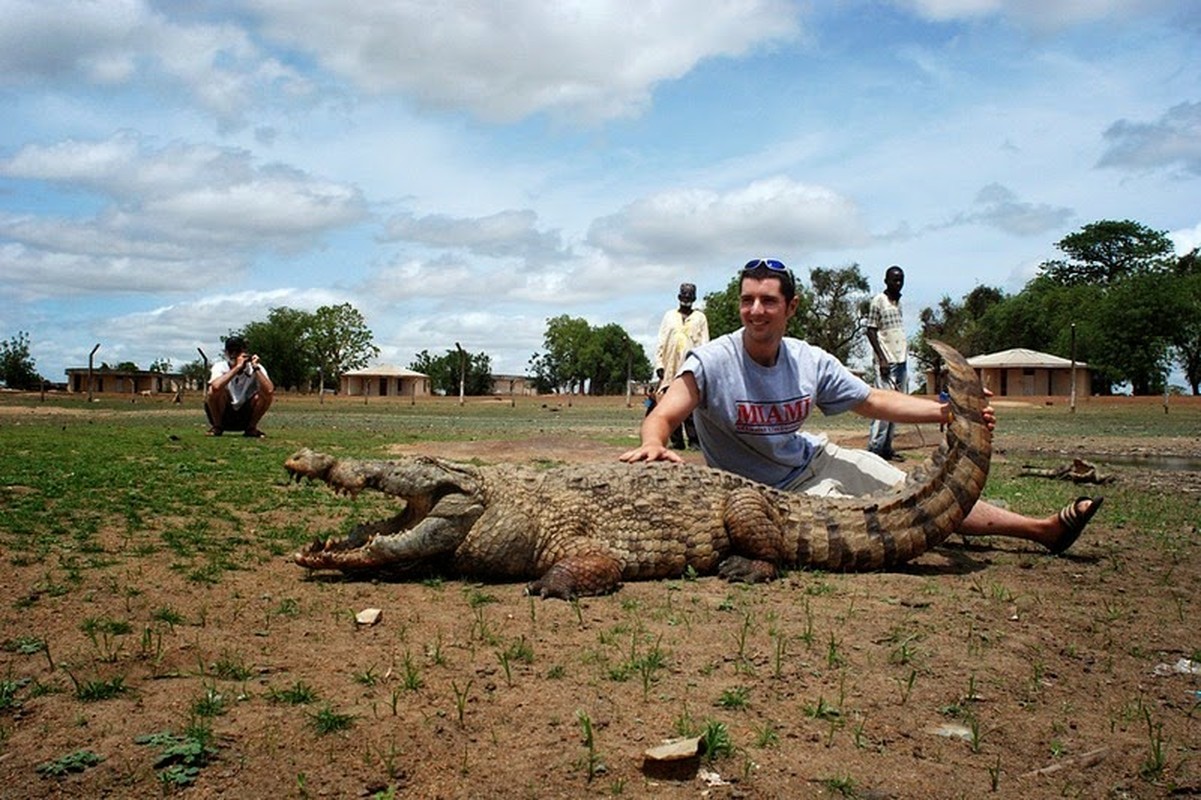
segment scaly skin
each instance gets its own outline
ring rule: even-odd
[[[404,499],[405,511],[390,520],[360,527],[343,540],[316,541],[295,555],[295,562],[310,569],[412,573],[437,567],[462,575],[495,580],[532,579],[530,593],[565,598],[613,591],[622,581],[678,577],[689,567],[702,575],[716,572],[732,580],[756,581],[774,578],[778,566],[844,571],[878,570],[900,564],[937,545],[956,530],[981,493],[990,467],[991,435],[981,415],[987,402],[975,373],[955,350],[932,342],[947,364],[953,419],[944,442],[897,492],[870,498],[830,499],[782,492],[728,473],[699,466],[663,463],[599,463],[541,471],[513,465],[478,467],[423,456],[387,461],[344,460],[302,449],[284,464],[293,477],[323,480],[337,491],[354,495],[367,488]]]

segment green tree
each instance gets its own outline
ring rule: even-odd
[[[587,377],[590,395],[621,394],[625,392],[627,378],[642,380],[649,379],[652,367],[641,345],[635,342],[622,327],[614,323],[591,329],[580,354],[581,370]]]
[[[1060,285],[1091,284],[1097,286],[1106,286],[1128,276],[1149,272],[1167,272],[1172,267],[1174,247],[1166,232],[1155,231],[1140,223],[1128,220],[1121,221],[1104,220],[1083,226],[1081,230],[1062,238],[1056,246],[1069,257],[1067,261],[1048,261],[1041,266],[1041,272]]]
[[[543,343],[546,352],[534,354],[528,363],[538,391],[571,392],[582,391],[585,387],[593,394],[625,392],[627,374],[638,380],[649,379],[652,368],[644,350],[618,325],[612,323],[594,328],[584,319],[562,315],[548,320]]]
[[[186,382],[194,385],[203,386],[209,381],[209,371],[204,362],[199,357],[180,368],[180,373]]]
[[[1005,297],[996,290],[979,287],[960,304],[944,297],[937,308],[922,310],[919,358],[926,338],[941,338],[969,354],[1021,347],[1086,361],[1093,374],[1093,390],[1109,394],[1118,384],[1127,383],[1139,394],[1158,391],[1174,358],[1188,359],[1191,322],[1201,315],[1186,276],[1191,272],[1185,259],[1173,261],[1171,243],[1164,234],[1132,221],[1092,223],[1057,243],[1069,260],[1044,263],[1039,273],[1016,295]]]
[[[152,362],[147,371],[165,374],[172,372],[172,363],[170,359],[166,358],[160,358]]]
[[[1194,249],[1177,261],[1175,272],[1178,283],[1177,293],[1185,309],[1179,324],[1169,333],[1177,358],[1194,395],[1201,394],[1201,259],[1198,254],[1198,249]]]
[[[316,375],[318,363],[311,341],[316,322],[316,315],[311,312],[287,307],[271,308],[265,321],[257,321],[247,324],[238,334],[246,340],[248,351],[253,354],[257,354],[277,387],[296,390],[309,388]]]
[[[988,352],[987,332],[983,324],[985,316],[991,308],[1003,302],[1006,296],[1000,289],[986,286],[977,286],[958,303],[944,294],[936,307],[922,308],[918,315],[920,326],[914,342],[913,353],[919,365],[919,371],[924,374],[925,370],[936,365],[938,357],[928,343],[929,339],[948,343],[966,356]]]
[[[581,358],[591,334],[591,327],[585,319],[561,315],[548,320],[543,342],[546,353],[532,356],[530,364],[539,387],[549,391],[574,393],[588,377]]]
[[[30,340],[27,332],[19,332],[9,340],[0,341],[0,382],[10,389],[31,390],[40,388],[43,378],[37,373],[35,361],[30,352]]]
[[[870,300],[870,284],[856,263],[842,268],[813,268],[809,274],[812,288],[812,302],[808,312],[807,330],[809,343],[821,347],[844,363],[864,351],[866,317]]]
[[[344,372],[366,366],[370,359],[379,354],[379,348],[373,344],[373,334],[366,325],[363,315],[348,302],[335,306],[323,306],[317,309],[313,316],[308,343],[316,363],[323,371],[326,386],[337,387]]]
[[[408,368],[429,376],[432,390],[447,395],[458,395],[460,386],[460,352],[456,349],[447,351],[441,356],[433,356],[426,349],[416,355]],[[490,393],[492,384],[491,359],[485,352],[475,353],[463,351],[462,362],[464,395],[479,396]]]
[[[1090,360],[1131,385],[1132,392],[1137,395],[1157,394],[1162,391],[1171,359],[1171,330],[1177,327],[1187,313],[1172,276],[1155,273],[1127,276],[1112,286],[1100,298],[1095,321],[1105,335],[1096,337],[1090,349]]]

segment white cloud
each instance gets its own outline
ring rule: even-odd
[[[1074,216],[1072,209],[1020,201],[1014,193],[1006,187],[995,183],[982,187],[975,199],[976,210],[963,216],[962,221],[985,224],[1016,236],[1035,236],[1062,229]]]
[[[1201,248],[1201,222],[1191,228],[1187,228],[1171,231],[1167,234],[1173,243],[1175,248],[1176,255],[1184,255],[1197,248]]]
[[[974,20],[990,16],[1001,16],[1036,32],[1049,32],[1088,22],[1116,17],[1133,16],[1172,6],[1169,0],[894,0],[895,5],[908,9],[921,17],[935,21]]]
[[[591,227],[586,241],[616,259],[648,259],[662,253],[672,253],[677,259],[720,254],[775,254],[788,259],[826,249],[848,248],[869,238],[854,202],[825,187],[804,184],[782,176],[753,182],[742,188],[724,192],[702,189],[682,189],[663,192],[637,200],[617,213],[597,220]]]
[[[526,209],[504,211],[481,218],[457,218],[442,214],[419,217],[405,213],[387,220],[383,237],[384,241],[408,241],[428,246],[455,249],[495,258],[516,257],[531,262],[540,263],[567,256],[557,231],[538,231],[536,211]]]
[[[155,150],[134,133],[123,133],[102,141],[28,145],[0,164],[0,176],[87,190],[105,203],[97,213],[72,217],[40,217],[0,213],[0,242],[7,240],[12,266],[4,281],[42,295],[57,286],[60,294],[107,291],[185,291],[226,279],[255,252],[266,248],[294,253],[313,246],[322,235],[366,219],[365,201],[355,187],[310,176],[298,170],[275,165],[257,166],[248,151],[177,143]]]
[[[265,35],[316,55],[325,67],[370,93],[401,93],[428,107],[467,110],[489,121],[513,121],[544,110],[593,121],[634,115],[645,109],[655,84],[685,75],[704,59],[745,54],[750,47],[788,40],[798,34],[797,9],[785,0],[678,0],[636,5],[620,0],[580,0],[551,3],[534,0],[488,3],[448,0],[437,3],[346,3],[339,0],[306,0],[283,5],[262,0],[247,0],[246,5],[260,14]]]
[[[256,47],[246,31],[232,24],[186,23],[171,20],[141,0],[106,0],[102,2],[71,0],[49,3],[38,0],[0,0],[0,86],[75,83],[106,88],[120,87],[140,78],[159,85],[162,100],[173,103],[180,88],[227,129],[243,126],[247,112],[271,103],[276,96],[294,98],[314,91],[309,81]]]
[[[1151,123],[1135,122],[1123,119],[1114,123],[1103,133],[1108,145],[1097,166],[1138,170],[1177,166],[1194,175],[1201,175],[1201,102],[1180,103],[1169,109],[1156,121]]]

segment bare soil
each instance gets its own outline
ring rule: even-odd
[[[896,571],[858,575],[796,573],[767,586],[728,585],[716,577],[628,584],[612,595],[570,603],[527,599],[520,584],[385,582],[307,576],[283,556],[226,576],[216,587],[198,587],[154,558],[127,561],[111,581],[100,571],[84,573],[93,612],[145,621],[156,608],[173,607],[185,619],[165,634],[135,631],[100,669],[133,689],[109,701],[80,704],[57,667],[94,658],[98,646],[81,633],[78,609],[49,599],[17,611],[18,595],[39,582],[38,566],[6,566],[0,585],[0,640],[31,633],[61,644],[50,655],[0,651],[0,680],[32,680],[59,687],[0,715],[0,795],[7,797],[259,797],[568,798],[614,796],[680,798],[862,797],[867,798],[1049,797],[1133,798],[1201,795],[1201,675],[1177,672],[1179,663],[1199,658],[1198,528],[1150,533],[1126,524],[1120,509],[1105,509],[1066,557],[1053,558],[1022,542],[957,540]],[[133,740],[138,733],[179,729],[201,698],[217,694],[225,712],[212,718],[218,753],[187,788],[172,789],[155,767],[157,748]],[[423,443],[394,449],[465,459],[570,462],[612,460],[623,448],[550,435],[520,442]],[[1201,473],[1115,467],[1117,481],[1201,510]],[[707,727],[727,734],[733,751],[657,769],[643,759],[648,747]],[[98,766],[59,778],[40,777],[34,767],[85,747],[105,757]],[[322,709],[353,717],[345,731],[318,732]],[[308,686],[318,699],[304,706],[279,701],[297,686]],[[1071,447],[1071,443],[1028,442],[1015,435],[1006,444],[1015,449]],[[356,625],[356,611],[382,609],[377,625]],[[1112,438],[1092,443],[1116,452],[1141,445]],[[901,440],[911,460],[924,453],[921,441]],[[1180,442],[1179,449],[1201,458],[1197,442]]]

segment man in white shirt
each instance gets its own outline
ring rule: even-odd
[[[264,366],[260,364],[258,355],[248,354],[244,338],[232,336],[225,340],[224,352],[225,360],[216,362],[212,367],[205,405],[206,414],[210,423],[208,435],[221,436],[225,430],[242,431],[245,437],[260,438],[265,435],[257,425],[273,402],[274,386]]]
[[[665,391],[682,364],[686,353],[695,347],[708,343],[709,335],[707,319],[704,313],[693,308],[696,298],[696,285],[689,283],[681,283],[678,295],[679,306],[665,313],[660,326],[656,359],[656,373],[660,381],[660,395]],[[678,449],[685,449],[686,443],[697,449],[700,445],[691,414],[671,435],[672,446]]]
[[[872,349],[877,369],[876,387],[907,393],[907,341],[903,321],[901,293],[904,283],[904,271],[894,264],[887,269],[884,277],[885,289],[871,300],[866,328],[866,335]],[[896,424],[888,420],[874,419],[870,427],[868,450],[887,460],[903,460],[893,449],[892,443]]]

